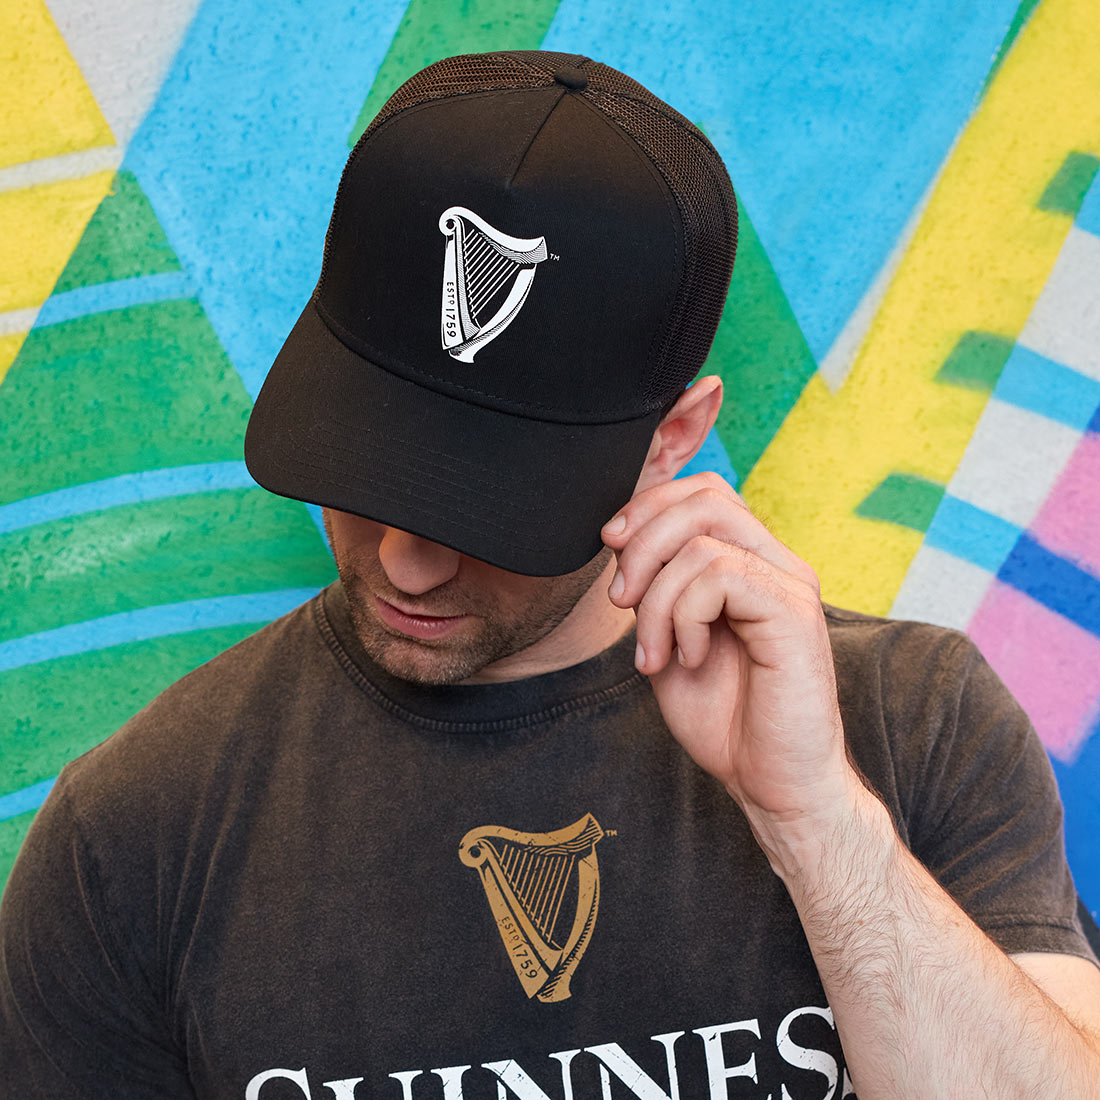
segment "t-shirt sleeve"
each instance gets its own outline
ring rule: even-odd
[[[162,1001],[138,931],[118,928],[108,907],[98,866],[64,788],[64,775],[34,820],[0,903],[0,1095],[27,1100],[66,1098],[73,1100],[194,1100],[183,1061],[171,1040]]]
[[[926,735],[917,760],[911,761],[907,816],[911,849],[940,883],[987,934],[1008,953],[1037,951],[1071,954],[1097,962],[1079,923],[1076,892],[1065,854],[1062,805],[1049,759],[1025,712],[968,638],[957,634],[939,652],[922,691],[935,695],[938,723]]]

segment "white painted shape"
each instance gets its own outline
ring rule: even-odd
[[[0,192],[19,189],[91,175],[104,170],[116,171],[122,159],[122,151],[117,145],[80,151],[31,161],[0,169]]]
[[[155,99],[183,37],[201,0],[96,0],[47,0],[47,6],[113,132],[117,144],[124,150]]]
[[[924,543],[915,556],[890,609],[890,617],[928,622],[964,631],[972,619],[993,580],[993,575],[979,566]]]
[[[1069,232],[1039,299],[1018,339],[1019,343],[1046,357],[1100,381],[1100,237],[1073,226]]]
[[[0,312],[0,336],[5,336],[20,333],[28,332],[33,326],[39,311],[39,307],[29,308]]]
[[[953,141],[933,178],[912,211],[885,262],[838,335],[819,366],[819,373],[826,386],[833,392],[837,392],[846,380],[862,347],[870,327],[918,228],[926,208],[961,136],[961,130]]]
[[[951,494],[1023,528],[1030,524],[1080,440],[1082,433],[1073,428],[992,397],[987,404],[947,490]]]

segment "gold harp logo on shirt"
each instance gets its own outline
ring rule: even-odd
[[[461,862],[477,870],[509,958],[527,995],[549,1003],[570,997],[570,981],[587,946],[595,924],[599,900],[599,875],[595,845],[605,834],[590,813],[573,824],[551,833],[528,833],[491,825],[469,830],[458,847]]]

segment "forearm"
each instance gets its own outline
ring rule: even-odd
[[[753,820],[755,832],[798,909],[845,1051],[851,1077],[860,1098],[995,1098],[1002,1100],[1056,1096],[1068,1100],[1096,1097],[1100,1080],[1100,1053],[1096,1039],[1081,1032],[974,924],[899,841],[885,808],[867,791],[852,792],[850,812],[805,828],[795,824]]]

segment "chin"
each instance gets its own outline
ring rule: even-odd
[[[369,656],[389,674],[399,679],[418,684],[443,686],[457,683],[480,671],[489,662],[468,651],[451,651],[431,648],[418,643],[387,637],[386,641],[375,647],[365,646]]]

